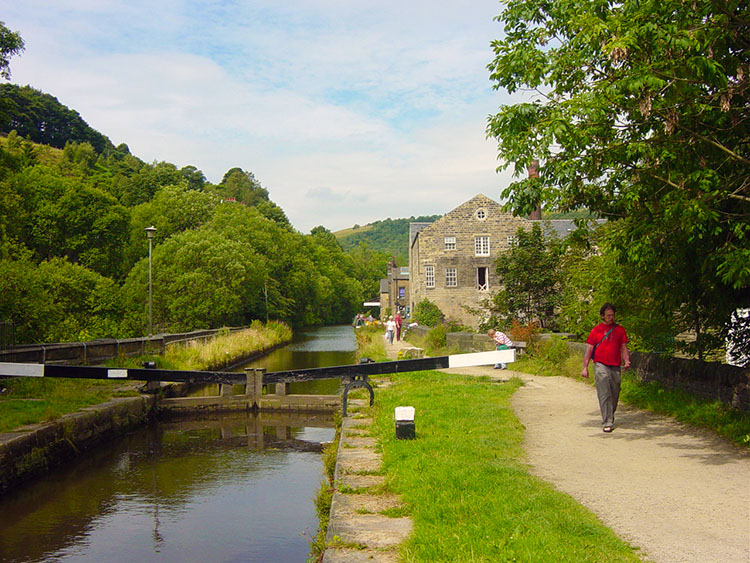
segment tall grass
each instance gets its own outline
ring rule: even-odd
[[[575,501],[526,471],[522,446],[523,429],[510,408],[510,396],[521,383],[516,379],[506,384],[493,384],[484,379],[428,371],[396,375],[392,386],[379,390],[374,409],[375,415],[374,430],[382,446],[384,466],[389,486],[406,503],[414,523],[414,533],[402,547],[402,560],[413,562],[461,561],[638,561],[636,553]],[[410,405],[416,408],[416,440],[396,440],[392,412],[398,405]]]
[[[356,329],[355,332],[357,342],[358,354],[360,358],[364,357],[369,358],[375,361],[386,361],[388,358],[385,345],[384,332],[381,327],[371,326],[363,326]]]
[[[173,346],[168,348],[163,358],[175,369],[186,369],[199,370],[218,369],[232,364],[244,358],[290,341],[292,337],[292,331],[286,324],[276,321],[271,321],[265,325],[259,321],[254,321],[249,328],[233,333],[225,332],[220,334],[207,343],[192,342],[185,346]]]

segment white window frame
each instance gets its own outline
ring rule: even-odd
[[[490,237],[482,235],[483,236],[475,236],[475,256],[490,256]]]
[[[425,268],[425,286],[428,288],[435,288],[435,267],[432,265],[426,265]]]
[[[481,208],[476,211],[476,218],[481,221],[485,220],[487,217],[487,213],[485,209]]]
[[[518,240],[516,235],[510,235],[508,236],[507,237],[507,245],[510,247],[516,245]]]
[[[444,249],[447,250],[456,250],[456,237],[454,236],[447,236],[445,237],[444,238]]]
[[[445,271],[445,281],[446,287],[458,287],[457,280],[457,268],[453,267],[448,267]]]

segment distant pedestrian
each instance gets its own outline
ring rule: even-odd
[[[506,350],[510,348],[513,344],[512,340],[506,335],[502,332],[492,329],[488,330],[488,336],[493,339],[496,345],[496,350]],[[494,369],[507,369],[507,363],[498,363],[494,365]]]
[[[628,338],[625,330],[622,326],[615,323],[615,307],[610,303],[605,303],[600,310],[600,315],[602,322],[592,329],[586,341],[587,345],[585,353],[581,377],[589,378],[588,367],[590,360],[594,361],[595,380],[598,398],[602,419],[602,428],[604,432],[612,432],[614,425],[614,415],[618,404],[621,382],[621,365],[627,370],[630,366],[630,358],[627,346]]]
[[[399,341],[401,340],[401,333],[402,325],[403,323],[402,318],[399,312],[397,312],[394,319],[396,326],[396,340]]]
[[[387,341],[392,345],[393,344],[394,336],[396,329],[396,324],[392,315],[391,315],[386,323],[386,332],[385,336]]]

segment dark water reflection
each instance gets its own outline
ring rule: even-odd
[[[309,539],[315,535],[318,524],[313,500],[324,474],[319,444],[334,439],[332,416],[257,415],[241,413],[200,419],[162,421],[84,454],[81,458],[0,498],[0,561],[246,561],[281,562],[304,561],[309,553]],[[293,344],[254,364],[270,371],[354,363],[356,345],[351,327],[328,327],[298,334]],[[327,381],[332,390],[312,389],[291,392],[328,393],[337,390],[338,380]]]
[[[25,488],[6,494],[0,505],[0,561],[304,561],[309,551],[309,537],[314,536],[318,524],[312,500],[323,477],[320,443],[332,440],[334,433],[330,417],[296,419],[266,418],[243,414],[215,417],[211,419],[164,422],[129,435],[112,446],[103,447]]]

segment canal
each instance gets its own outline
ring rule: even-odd
[[[245,561],[282,562],[305,561],[318,526],[313,500],[323,478],[321,446],[335,437],[332,419],[326,416],[234,413],[201,418],[164,419],[82,455],[79,459],[6,494],[0,500],[0,561],[26,562],[47,561]],[[338,326],[300,331],[292,343],[251,364],[272,371],[355,363],[356,343],[351,326]],[[338,389],[338,379],[315,383],[320,387],[307,392],[332,393]]]

